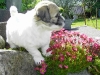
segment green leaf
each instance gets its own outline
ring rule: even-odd
[[[5,0],[0,0],[0,4],[5,2]]]

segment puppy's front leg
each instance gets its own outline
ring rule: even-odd
[[[43,57],[37,48],[32,48],[34,47],[30,48],[27,48],[28,51],[32,56],[36,64],[39,65],[42,63],[40,62],[45,60],[44,59]]]
[[[47,52],[47,50],[49,47],[49,45],[46,45],[42,47],[42,51],[43,55],[48,56],[52,55],[51,54],[51,52]]]

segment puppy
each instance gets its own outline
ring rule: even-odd
[[[23,47],[32,55],[34,60],[36,64],[41,64],[41,60],[44,60],[43,56],[41,54],[38,49],[41,48],[42,54],[46,56],[48,56],[51,54],[46,52],[46,51],[49,47],[50,39],[52,31],[56,31],[61,29],[64,25],[65,24],[64,22],[64,18],[60,15],[58,7],[55,3],[48,1],[42,1],[38,3],[35,7],[35,8],[27,12],[26,14],[18,13],[17,8],[15,6],[11,6],[10,10],[10,14],[11,16],[7,22],[6,29],[6,34],[7,38],[6,40],[9,44],[11,48],[22,47]]]

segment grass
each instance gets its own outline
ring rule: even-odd
[[[71,26],[73,28],[85,25],[84,19],[78,19],[74,21]],[[96,28],[96,19],[86,19],[86,25],[89,26]],[[100,29],[100,18],[98,19],[97,20],[97,29]]]

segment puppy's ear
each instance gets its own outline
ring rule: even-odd
[[[51,19],[48,6],[43,6],[37,9],[39,10],[36,11],[37,17],[39,17],[42,21],[46,22],[50,22],[50,18]]]

